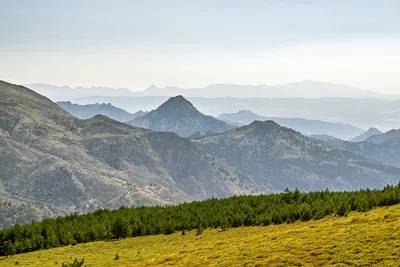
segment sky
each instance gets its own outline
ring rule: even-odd
[[[151,1],[119,0],[108,1],[96,0],[38,0],[34,1],[12,0],[0,0],[0,79],[19,84],[46,83],[55,85],[127,87],[133,90],[143,90],[151,84],[159,86],[177,86],[185,88],[196,88],[215,83],[258,84],[276,85],[306,80],[312,80],[339,83],[383,93],[400,93],[400,0],[253,0],[249,1],[229,0],[168,0]]]

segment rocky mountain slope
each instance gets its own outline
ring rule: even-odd
[[[196,109],[191,103],[181,96],[177,96],[169,99],[156,109],[143,116],[134,119],[127,124],[135,126],[153,130],[153,131],[174,132],[183,137],[187,137],[197,132],[206,132],[221,133],[234,128],[225,122],[203,114]]]
[[[62,102],[57,102],[55,103],[70,114],[81,119],[88,119],[93,117],[97,115],[104,115],[114,120],[121,122],[126,122],[131,120],[137,117],[147,114],[147,112],[139,111],[133,114],[121,109],[114,106],[109,103],[108,104],[102,103],[104,104],[95,103],[97,104],[90,104],[84,105],[74,104],[69,101]]]
[[[259,186],[250,178],[212,156],[204,152],[188,140],[184,139],[173,133],[157,133],[123,124],[101,115],[85,120],[77,119],[46,98],[24,87],[0,81],[0,193],[47,206],[55,207],[65,213],[74,211],[83,212],[101,208],[116,208],[120,206],[166,204],[211,197],[225,197],[234,194],[246,194],[258,192],[271,192],[270,188]]]
[[[366,141],[369,142],[376,144],[389,144],[398,145],[398,144],[400,141],[400,129],[393,129],[389,131],[381,134],[375,135],[373,135],[367,138]]]
[[[333,123],[324,121],[316,120],[311,120],[300,118],[267,117],[258,115],[254,113],[249,110],[241,110],[236,113],[221,114],[217,118],[228,122],[239,123],[243,125],[247,125],[256,120],[260,121],[264,121],[271,120],[277,123],[282,126],[290,128],[300,132],[305,135],[327,135],[335,137],[340,139],[347,140],[351,138],[364,132],[363,130],[357,127],[348,124],[338,123]]]
[[[54,217],[64,215],[66,212],[50,205],[41,203],[37,203],[23,199],[7,195],[0,193],[0,228],[7,228],[15,224],[24,224],[32,222],[32,220],[39,221],[46,217]]]
[[[352,142],[361,142],[365,141],[369,138],[375,135],[379,135],[383,133],[382,132],[375,128],[369,128],[368,130],[360,135],[359,135],[349,141]]]
[[[287,187],[292,188],[296,187],[302,190],[323,190],[327,188],[334,190],[350,190],[367,187],[371,188],[380,187],[389,184],[398,182],[400,178],[400,169],[387,166],[354,154],[346,150],[337,149],[326,146],[323,142],[304,136],[293,130],[280,126],[272,121],[255,121],[249,125],[215,136],[207,137],[196,141],[197,145],[206,151],[222,159],[228,164],[253,177],[257,183],[270,186],[282,190]]]
[[[351,144],[347,144],[347,149],[364,156],[381,162],[388,165],[395,166],[400,168],[400,130],[391,130],[387,132],[379,135],[374,135],[366,139],[366,141],[361,143]]]
[[[332,148],[347,151],[352,153],[366,158],[372,161],[379,162],[383,164],[400,168],[400,130],[394,130],[394,129],[379,135],[374,135],[368,138],[362,142],[347,142],[339,139],[333,140],[328,140],[324,142],[325,145]]]

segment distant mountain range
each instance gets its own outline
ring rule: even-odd
[[[102,96],[133,96],[132,91],[127,88],[115,88],[94,86],[92,87],[80,87],[60,86],[56,86],[47,84],[39,83],[34,83],[23,85],[38,93],[47,97],[54,101],[62,101],[71,100],[77,97]]]
[[[249,85],[227,84],[214,84],[201,88],[185,89],[173,86],[161,88],[154,85],[152,85],[142,92],[136,92],[137,95],[144,96],[165,96],[182,95],[186,97],[196,97],[219,98],[223,97],[246,98],[255,98],[259,97],[276,98],[311,98],[334,97],[372,98],[379,97],[385,97],[385,95],[344,85],[306,80],[304,81],[275,86],[261,85]]]
[[[72,88],[68,86],[61,87],[37,83],[24,85],[44,95],[53,100],[71,100],[77,97],[100,96],[171,96],[181,95],[185,97],[196,97],[219,98],[223,97],[244,98],[311,98],[334,97],[371,98],[386,98],[391,96],[364,90],[344,85],[313,81],[303,81],[299,82],[275,86],[261,85],[216,84],[214,84],[201,88],[186,89],[172,86],[162,88],[152,85],[142,91],[132,91],[126,88],[92,87],[78,87]]]
[[[225,132],[233,128],[233,127],[223,121],[210,116],[207,116],[198,111],[191,103],[181,96],[177,96],[171,98],[156,109],[143,116],[138,117],[128,122],[131,126],[141,127],[155,131],[174,132],[181,136],[186,137],[190,136],[197,132],[207,132],[220,133]]]
[[[384,131],[400,128],[400,100],[370,99],[336,98],[304,99],[296,98],[251,98],[247,99],[231,98],[216,98],[190,97],[186,99],[192,103],[197,109],[208,115],[217,116],[223,113],[235,113],[239,110],[249,110],[264,117],[302,118],[310,120],[317,120],[349,124],[364,129],[374,127]],[[133,113],[139,110],[153,110],[170,98],[166,96],[132,97],[112,97],[98,96],[94,97],[77,98],[72,101],[79,104],[106,103],[110,103],[129,112]],[[349,137],[353,139],[356,135]]]
[[[133,114],[121,109],[114,106],[109,103],[107,104],[90,104],[84,105],[74,104],[69,101],[64,102],[56,102],[56,104],[72,115],[79,118],[84,119],[88,119],[93,117],[96,115],[104,115],[110,118],[120,122],[126,122],[131,120],[139,116],[144,116],[148,112],[140,111]]]
[[[223,120],[227,122],[232,122],[237,124],[246,125],[256,120],[263,121],[271,120],[277,123],[282,126],[290,128],[300,132],[305,135],[326,135],[333,136],[340,139],[347,140],[352,138],[364,132],[364,130],[354,126],[346,124],[340,123],[332,123],[323,121],[315,120],[308,120],[300,118],[290,118],[268,117],[261,116],[254,113],[248,110],[241,110],[236,113],[221,114],[216,118]]]
[[[212,117],[203,115],[187,100],[181,96],[171,98],[146,117],[142,117],[149,112],[139,111],[133,114],[109,104],[91,104],[85,105],[73,104],[69,101],[65,102],[57,102],[57,104],[70,114],[82,119],[87,119],[99,114],[104,115],[121,122],[128,122],[132,125],[157,131],[166,131],[175,132],[182,136],[187,137],[197,133],[201,136],[205,134],[218,133],[224,132],[232,128],[232,126],[241,126],[249,124],[255,120],[272,120],[283,126],[291,128],[300,132],[306,135],[329,135],[344,140],[349,139],[363,132],[362,129],[349,125],[338,123],[333,123],[314,120],[307,120],[299,118],[284,118],[264,117],[247,110],[242,110],[236,113],[226,114],[222,114],[217,118],[226,122],[228,126]],[[184,129],[186,127],[191,129]],[[186,126],[182,125],[186,123]]]
[[[169,99],[157,109],[139,118],[153,128],[161,125],[161,130],[174,131],[186,136],[192,133],[193,141],[171,132],[157,132],[118,122],[103,115],[97,115],[89,119],[83,120],[73,116],[48,99],[24,87],[0,81],[0,198],[6,206],[0,204],[0,227],[26,222],[46,216],[55,216],[72,212],[86,212],[101,208],[117,208],[121,206],[164,205],[214,197],[226,197],[237,194],[252,194],[278,192],[287,188],[305,190],[352,190],[360,188],[380,188],[388,184],[397,184],[400,179],[400,138],[399,129],[368,138],[365,142],[352,143],[337,139],[333,142],[316,140],[271,121],[255,121],[248,125],[232,129],[225,122],[203,115],[189,102],[181,96]],[[213,133],[215,127],[225,133]]]

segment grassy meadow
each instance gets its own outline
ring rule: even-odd
[[[146,236],[106,242],[102,241],[57,248],[0,258],[0,267],[17,266],[61,266],[63,262],[71,262],[76,257],[80,259],[84,258],[86,266],[265,266],[400,266],[400,205],[387,207],[377,208],[365,213],[353,212],[346,217],[327,217],[321,220],[259,227],[242,227],[225,230],[217,229],[206,229],[201,235],[196,235],[196,231],[186,231],[185,236],[179,232],[169,235]],[[119,254],[119,259],[115,260],[115,254]]]

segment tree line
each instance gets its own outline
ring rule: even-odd
[[[247,196],[234,196],[223,199],[214,198],[202,201],[197,201],[171,206],[138,207],[134,208],[122,207],[116,210],[101,209],[90,213],[81,215],[76,213],[62,217],[45,219],[40,222],[35,222],[25,225],[16,224],[11,228],[0,230],[0,255],[4,256],[57,247],[101,240],[108,240],[146,235],[169,234],[179,231],[212,228],[223,228],[290,223],[300,220],[305,221],[313,219],[317,220],[329,215],[345,216],[349,211],[368,211],[375,207],[392,205],[400,203],[400,183],[396,186],[387,186],[381,190],[374,190],[366,189],[349,192],[332,192],[328,190],[315,192],[303,193],[298,190],[291,191],[287,189],[283,193],[267,195]]]

